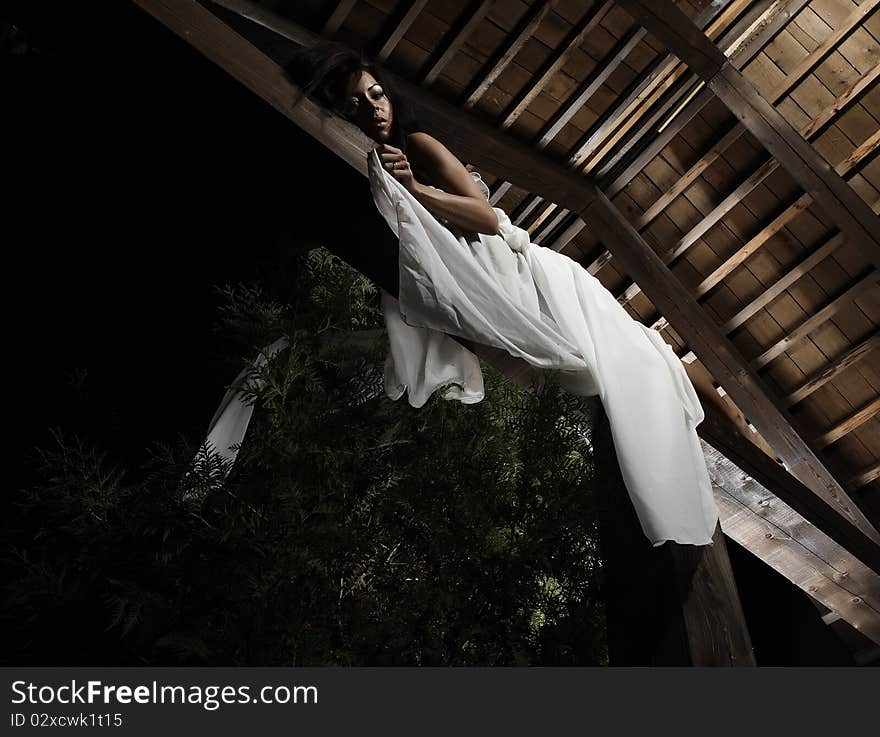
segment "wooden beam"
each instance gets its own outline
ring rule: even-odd
[[[676,114],[674,119],[660,132],[618,173],[611,172],[602,183],[603,191],[612,198],[625,188],[629,183],[680,131],[691,120],[714,98],[710,90],[704,89],[681,109]],[[739,67],[744,66],[760,52],[784,26],[786,22],[804,7],[811,0],[787,0],[763,25],[757,33],[749,36],[747,43],[740,43],[737,36],[738,45],[731,57],[731,63]],[[586,225],[578,219],[572,222],[549,247],[560,252]],[[741,29],[737,27],[735,31],[739,33]]]
[[[511,102],[498,118],[497,125],[501,130],[506,130],[514,123],[563,66],[571,54],[591,31],[597,27],[601,21],[614,6],[614,0],[607,0],[602,4],[594,7],[584,15],[578,23],[574,25],[559,46]]]
[[[811,73],[836,49],[837,45],[850,36],[876,9],[880,0],[868,0],[856,9],[837,30],[824,40],[822,44],[809,54],[769,93],[768,98],[775,106],[784,98]],[[696,162],[643,213],[638,222],[638,226],[640,230],[649,224],[681,194],[736,141],[747,131],[742,123],[738,122]]]
[[[662,257],[665,263],[671,266],[695,243],[741,202],[774,172],[778,169],[779,163],[775,158],[766,161],[725,197],[670,248]],[[808,141],[816,137],[866,91],[871,88],[880,75],[880,62],[868,72],[860,77],[830,105],[824,108],[816,118],[801,128],[800,134]],[[641,292],[637,285],[630,283],[625,287],[623,296],[618,299],[625,305]],[[643,217],[638,222],[643,223]]]
[[[806,5],[809,0],[772,0],[772,2],[759,2],[754,4],[747,15],[719,40],[718,45],[730,59],[730,63],[738,69],[749,63],[782,29],[793,15]],[[603,167],[600,185],[612,198],[635,177],[694,115],[713,99],[712,91],[703,87],[694,88],[694,95],[658,127],[640,128],[638,133],[644,144],[619,161],[611,171]]]
[[[707,232],[779,167],[779,162],[772,157],[748,177],[725,198],[672,247],[672,256],[675,260]],[[806,141],[811,141],[830,124],[838,118],[864,92],[872,87],[880,74],[880,62],[867,73],[859,77],[853,85],[838,97],[832,105],[825,107],[815,119],[801,129],[800,133]]]
[[[830,238],[819,247],[813,250],[809,255],[796,265],[749,303],[721,325],[722,332],[729,334],[749,319],[781,294],[799,279],[837,250],[845,241],[843,234],[839,233]],[[660,329],[659,325],[654,329]]]
[[[496,0],[477,0],[467,7],[444,39],[440,49],[427,64],[424,70],[420,75],[419,82],[424,86],[431,86],[439,75],[452,59],[457,55],[468,38],[482,21],[494,4]]]
[[[643,283],[650,283],[649,297],[664,313],[674,317],[678,331],[698,352],[704,364],[723,385],[797,477],[877,543],[880,536],[860,511],[852,506],[843,489],[796,432],[784,409],[776,405],[755,373],[691,296],[683,293],[681,286],[616,208],[590,182],[549,161],[507,135],[498,132],[400,78],[397,83],[428,130],[464,160],[497,172],[523,187],[539,191],[574,207],[589,203],[579,214],[590,221],[604,242],[615,244],[615,257]],[[233,74],[290,117],[301,104],[292,107],[290,97],[294,91],[277,66],[241,39],[242,46],[220,46],[216,39],[190,27],[193,21],[185,22],[178,15],[195,13],[193,0],[135,0],[140,5],[163,18],[165,22]],[[303,121],[326,146],[335,145],[319,124],[325,121],[313,111]],[[275,18],[275,30],[283,35],[290,22]],[[365,168],[366,154],[362,149],[356,157],[361,171]],[[302,29],[289,29],[293,34],[302,37]]]
[[[535,150],[543,150],[606,81],[638,44],[646,33],[644,29],[638,28],[632,31],[611,50],[608,57],[601,62],[596,67],[541,129],[532,141]],[[493,187],[494,202],[498,202],[511,186],[510,182],[500,182]],[[536,196],[534,207],[543,200]],[[510,215],[514,223],[519,224],[512,214]]]
[[[427,0],[410,0],[410,6],[400,15],[395,15],[391,21],[391,27],[388,31],[385,39],[375,53],[375,59],[383,64],[388,58],[427,4]]]
[[[607,109],[581,138],[569,155],[568,165],[576,168],[590,158],[595,147],[604,145],[608,135],[613,135],[615,142],[621,134],[621,126],[632,125],[661,93],[667,89],[685,70],[684,64],[678,64],[673,53],[656,58],[620,96],[616,104]],[[700,25],[714,21],[710,27],[711,33],[720,28],[740,11],[744,5],[748,5],[749,0],[722,0],[717,3],[713,3],[703,10],[696,20]],[[511,217],[518,226],[544,199],[531,193],[520,205],[519,212]],[[511,186],[505,182],[493,194],[491,202],[496,204]],[[630,41],[640,41],[647,32],[642,28],[636,28],[629,36]],[[545,218],[557,206],[551,202],[540,218]],[[618,64],[618,53],[612,52],[609,64]],[[568,214],[569,210],[565,209],[553,220],[557,221]],[[666,85],[656,95],[652,96],[660,84]],[[667,82],[671,72],[674,77]]]
[[[824,307],[804,320],[798,327],[769,347],[751,361],[751,366],[760,370],[781,354],[793,348],[805,338],[864,293],[873,288],[880,287],[880,271],[874,269],[849,287],[845,292],[832,300]]]
[[[495,80],[512,61],[526,43],[533,35],[549,11],[557,4],[559,0],[539,0],[530,7],[514,29],[500,51],[492,58],[463,94],[460,101],[461,107],[466,110],[470,109],[479,101]]]
[[[846,418],[824,433],[816,437],[814,443],[817,448],[823,448],[839,440],[862,425],[880,414],[880,397],[877,397]]]
[[[787,207],[767,225],[698,284],[693,291],[694,296],[699,299],[710,291],[728,275],[768,242],[771,238],[802,212],[809,208],[813,203],[813,198],[808,194],[803,194]],[[839,176],[847,176],[853,173],[873,155],[880,147],[880,130],[876,132],[858,147],[842,162],[834,169]]]
[[[875,541],[879,535],[869,521],[856,522],[863,514],[833,487],[839,487],[838,483],[818,460],[814,453],[794,429],[791,417],[776,404],[762,384],[753,369],[746,364],[726,337],[721,334],[711,317],[680,286],[673,292],[658,288],[653,295],[646,290],[654,304],[665,314],[676,313],[675,327],[719,383],[723,385],[739,408],[748,415],[761,434],[785,462],[790,471],[825,498],[829,503],[836,506]],[[629,274],[640,273],[644,284],[665,280],[669,273],[658,257],[601,192],[596,203],[581,212],[581,216],[607,244],[614,244],[616,258]],[[821,465],[820,475],[811,478],[812,469],[818,470]],[[690,343],[692,339],[701,342],[698,349]],[[655,298],[663,301],[663,306],[656,303]]]
[[[859,473],[852,476],[848,482],[848,485],[851,490],[856,490],[880,478],[880,461],[872,464]]]
[[[864,358],[872,351],[880,350],[880,330],[876,330],[869,336],[847,350],[830,364],[811,376],[808,380],[782,398],[782,403],[789,407],[798,403],[852,366],[856,364]]]
[[[594,397],[586,403],[593,450],[596,460],[599,542],[603,565],[609,663],[612,667],[637,666],[680,666],[723,667],[756,665],[722,530],[716,526],[712,546],[664,545],[654,549],[645,538],[616,463],[614,444],[610,424],[600,401]],[[645,619],[645,602],[650,602],[651,617]]]
[[[662,41],[706,81],[707,85],[817,203],[847,237],[873,265],[880,266],[880,222],[865,201],[835,173],[823,158],[727,59],[724,55],[683,12],[667,0],[620,0],[621,4],[644,26]]]
[[[719,453],[718,463],[710,465],[716,499],[720,510],[725,534],[750,551],[804,592],[835,612],[852,626],[874,642],[880,643],[880,605],[877,600],[880,587],[877,575],[855,556],[825,537],[783,502],[752,479],[743,474]],[[854,572],[859,581],[850,579]]]
[[[328,19],[322,30],[322,36],[329,38],[333,36],[340,28],[354,7],[356,0],[339,0],[333,12]]]
[[[803,484],[791,475],[778,476],[779,463],[763,452],[755,453],[755,444],[739,431],[732,431],[725,415],[710,402],[705,407],[705,419],[698,428],[702,442],[720,453],[741,472],[733,471],[732,483],[722,483],[714,472],[710,453],[705,453],[713,485],[719,485],[756,513],[766,518],[775,526],[785,529],[809,549],[811,553],[830,563],[838,572],[835,580],[859,561],[872,575],[865,572],[865,577],[859,582],[860,590],[880,599],[877,577],[880,573],[880,551],[864,536],[850,537],[846,519],[825,505],[823,499],[803,494]],[[841,546],[855,559],[844,562],[836,556]],[[722,526],[726,534],[732,519],[722,512]],[[759,545],[752,544],[747,547],[757,554],[764,555]],[[823,520],[820,534],[816,522],[819,518]],[[750,501],[743,493],[756,494]],[[748,489],[751,484],[758,484],[757,488]],[[785,507],[777,507],[776,500]],[[754,529],[761,530],[762,526],[758,525]],[[721,501],[716,493],[716,501]]]

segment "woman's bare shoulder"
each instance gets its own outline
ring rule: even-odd
[[[421,131],[417,131],[409,134],[407,137],[407,148],[408,154],[414,154],[424,160],[438,160],[452,155],[445,145],[437,139],[429,134]]]

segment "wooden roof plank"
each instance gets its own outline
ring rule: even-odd
[[[577,24],[573,26],[560,45],[532,77],[529,82],[515,97],[498,118],[497,125],[499,129],[506,130],[514,123],[562,67],[573,51],[582,43],[584,39],[601,21],[615,5],[614,0],[606,0],[602,5],[597,4],[586,13]]]
[[[858,473],[853,475],[848,482],[848,486],[854,491],[880,478],[880,461],[872,464]]]
[[[533,35],[548,12],[557,4],[558,0],[540,0],[532,5],[517,25],[502,49],[489,61],[484,69],[465,91],[460,102],[462,109],[469,110],[478,102],[497,78],[513,60],[520,50]]]
[[[602,61],[569,97],[540,130],[533,141],[536,150],[543,150],[607,80],[643,38],[646,32],[640,28],[635,28],[625,38],[621,40],[609,54],[608,58]],[[511,213],[511,219],[518,226],[528,214],[544,200],[539,196],[528,196],[518,210]],[[489,200],[496,204],[511,186],[509,182],[499,182],[493,189],[493,196]]]
[[[802,212],[811,206],[813,199],[810,194],[803,194],[793,202],[766,226],[699,283],[693,292],[695,297],[700,298],[716,286],[723,279],[746,260],[771,238]],[[880,129],[855,149],[849,157],[835,167],[835,172],[841,176],[848,176],[877,151],[880,146]]]
[[[496,0],[479,0],[468,7],[450,30],[444,40],[441,48],[433,59],[429,61],[424,70],[420,75],[420,84],[430,86],[460,50],[469,37],[484,19]]]
[[[682,108],[677,111],[674,118],[634,157],[620,173],[610,173],[607,184],[603,182],[602,186],[607,195],[612,198],[626,187],[630,182],[714,97],[709,89],[704,89]],[[810,0],[786,0],[785,4],[774,13],[758,32],[750,37],[747,43],[739,45],[731,57],[732,64],[744,66],[760,52],[784,26],[787,21],[807,4]],[[548,246],[560,252],[585,226],[582,221],[575,220]],[[612,257],[606,250],[595,263],[601,260],[603,266]],[[732,35],[742,34],[743,30],[737,25]],[[594,263],[587,268],[593,273]]]
[[[778,169],[779,163],[775,158],[770,158],[743,181],[685,234],[662,256],[665,263],[672,265],[726,215],[774,172]],[[824,108],[818,117],[802,128],[800,132],[808,142],[816,137],[829,125],[839,118],[843,113],[860,95],[873,86],[880,74],[880,62],[866,74],[857,78],[854,84],[837,98],[833,104]],[[631,301],[641,290],[630,282],[618,298],[623,304]],[[643,223],[644,217],[637,222]]]
[[[427,4],[427,0],[410,0],[410,5],[403,13],[392,18],[384,40],[375,53],[376,61],[385,62]]]
[[[837,233],[814,250],[794,267],[785,272],[777,281],[765,288],[763,292],[720,326],[722,331],[728,334],[744,323],[761,309],[778,297],[795,282],[833,253],[844,243],[845,239],[842,233]]]
[[[872,400],[827,431],[815,438],[814,443],[817,448],[823,448],[839,440],[846,435],[880,414],[880,397],[877,397]]]
[[[752,366],[760,370],[781,354],[795,347],[798,343],[869,289],[880,287],[880,271],[873,269],[818,311],[811,315],[793,330],[765,350],[751,361]]]
[[[357,0],[339,0],[335,8],[322,29],[322,35],[329,38],[337,32],[347,18],[354,6]]]
[[[876,550],[880,536],[858,508],[853,508],[843,489],[792,426],[790,416],[771,398],[759,377],[691,296],[681,292],[680,284],[622,215],[592,183],[547,160],[508,135],[495,130],[405,80],[395,79],[429,132],[444,140],[451,149],[465,160],[495,170],[521,186],[539,191],[574,207],[582,207],[580,215],[587,218],[606,243],[614,243],[616,259],[642,283],[651,283],[649,295],[653,302],[676,321],[676,329],[695,347],[708,370],[712,372],[787,464],[787,468],[823,502],[817,509],[831,508],[849,521],[852,545],[865,546],[858,539],[870,539],[869,549]],[[199,17],[194,0],[135,0],[140,6],[159,16],[189,41],[297,123],[300,116],[306,130],[351,162],[363,173],[367,164],[362,135],[358,152],[353,126],[323,116],[302,98],[295,107],[290,104],[295,90],[274,63],[245,41],[233,45],[234,32],[218,20],[208,37],[182,15]],[[303,28],[262,9],[260,22],[283,35],[306,39],[309,34]],[[255,12],[250,1],[238,0]]]
[[[815,374],[794,390],[790,392],[781,399],[786,406],[793,406],[798,403],[830,381],[834,379],[847,369],[862,360],[872,351],[880,350],[880,330],[875,329],[873,333],[847,350],[828,365]]]
[[[880,267],[880,223],[867,204],[827,163],[821,156],[727,59],[682,11],[667,0],[618,0],[622,5],[700,75],[712,90],[817,203],[873,265]]]

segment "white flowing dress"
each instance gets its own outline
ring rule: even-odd
[[[443,397],[473,404],[485,396],[479,359],[449,335],[502,349],[536,367],[559,370],[562,388],[577,395],[599,397],[608,416],[621,473],[643,531],[654,547],[671,540],[681,544],[710,545],[720,516],[696,429],[704,417],[702,406],[681,361],[657,332],[632,319],[611,293],[585,269],[565,255],[531,243],[528,232],[514,225],[502,209],[495,207],[502,235],[467,233],[431,213],[383,167],[375,149],[368,160],[370,186],[376,206],[399,239],[399,298],[381,293],[390,348],[385,368],[386,394],[396,400],[407,392],[410,404],[420,408],[436,389],[446,386]]]
[[[710,545],[719,515],[696,428],[704,418],[703,409],[682,364],[658,333],[633,319],[595,277],[565,255],[531,243],[528,232],[514,225],[502,209],[494,208],[502,235],[468,234],[426,210],[404,186],[385,171],[374,149],[368,160],[370,187],[378,210],[399,239],[399,300],[382,291],[382,301],[390,348],[385,367],[386,395],[397,400],[406,392],[411,405],[420,408],[437,389],[445,387],[443,397],[471,404],[485,397],[479,359],[450,335],[500,348],[538,368],[559,370],[562,388],[577,395],[599,397],[608,416],[620,471],[644,533],[654,547],[671,540],[681,544]],[[244,369],[229,388],[208,429],[207,446],[228,460],[231,469],[252,414],[252,405],[244,399],[243,389],[261,384]],[[258,366],[289,345],[284,336],[262,350],[256,361]]]

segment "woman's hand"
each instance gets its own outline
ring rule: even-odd
[[[417,183],[413,175],[408,159],[401,149],[395,147],[388,144],[380,144],[377,148],[382,164],[388,172],[392,174],[405,188],[411,192],[415,192]]]

